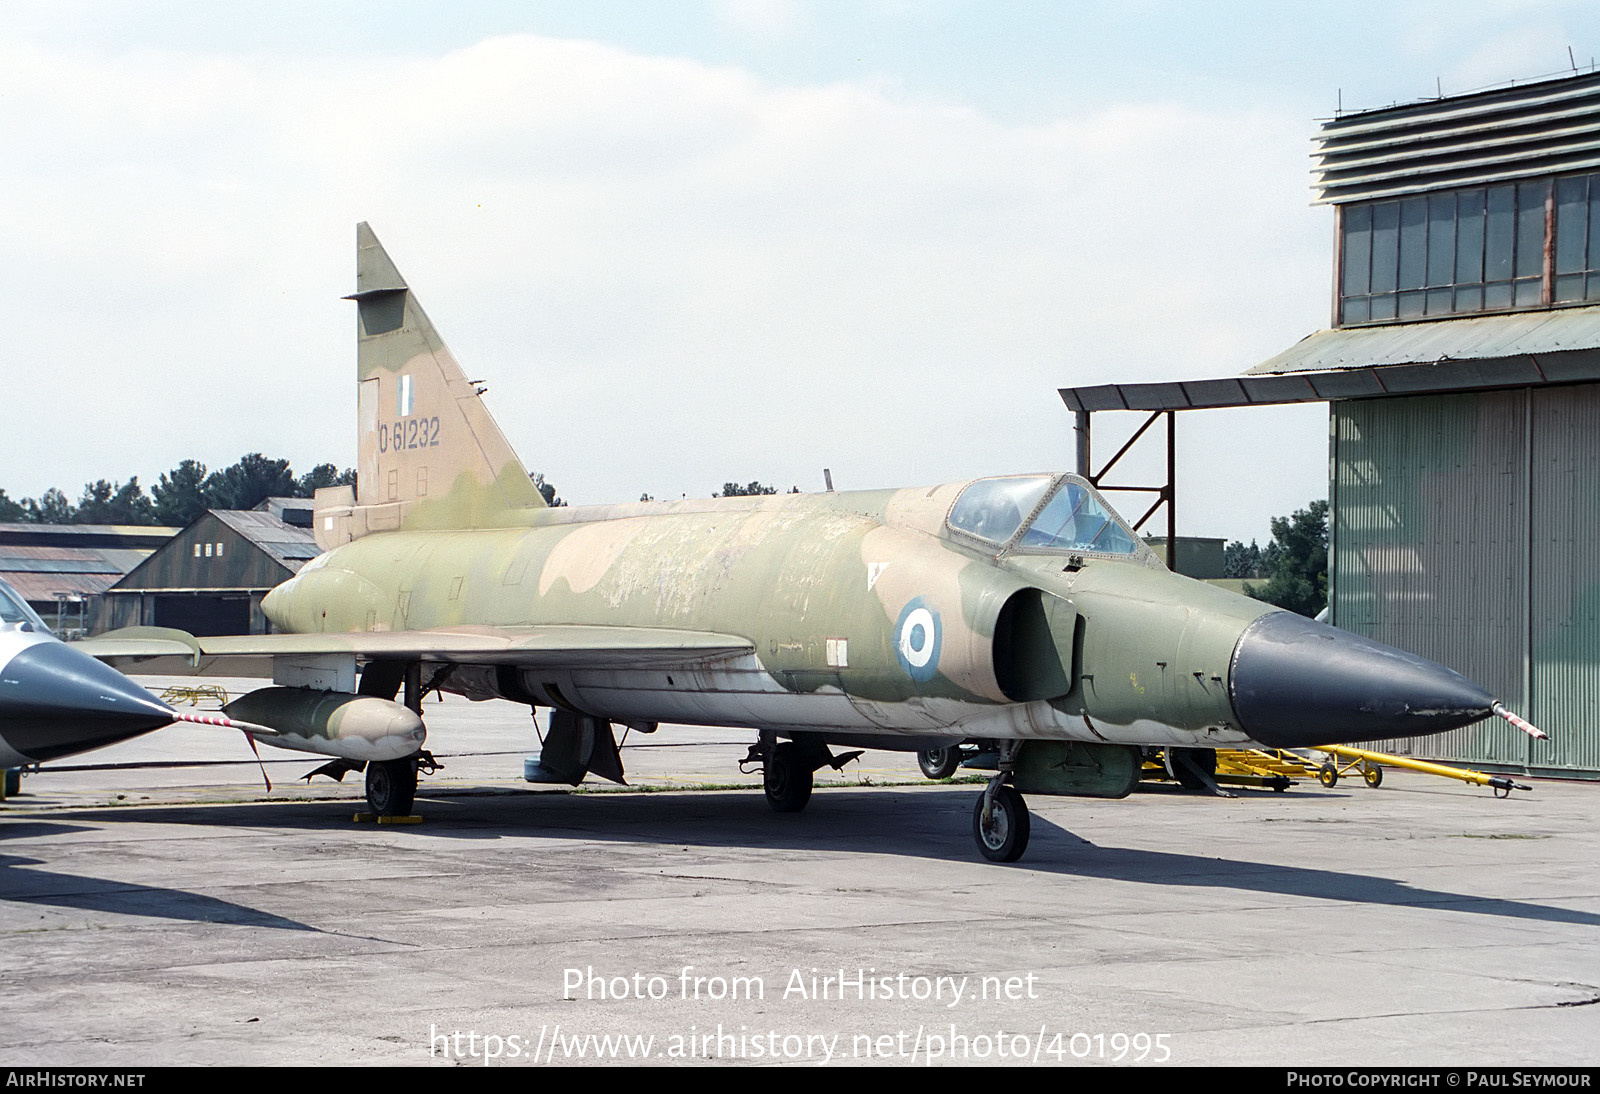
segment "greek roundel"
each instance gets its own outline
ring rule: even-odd
[[[929,680],[937,673],[942,637],[942,629],[939,614],[927,606],[921,598],[916,598],[904,606],[896,626],[895,643],[896,656],[902,667],[911,678],[920,682]]]

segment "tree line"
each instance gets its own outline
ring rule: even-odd
[[[13,499],[0,487],[0,522],[55,524],[105,524],[187,526],[209,509],[249,510],[269,497],[310,498],[319,487],[355,484],[356,471],[324,462],[298,478],[286,459],[274,459],[252,452],[226,468],[210,471],[197,460],[186,460],[162,475],[147,495],[136,475],[121,483],[103,479],[86,484],[76,504],[61,489],[50,487],[37,498]]]
[[[0,487],[0,523],[77,524],[111,524],[186,527],[209,509],[250,510],[268,497],[311,498],[317,488],[356,484],[355,469],[340,470],[332,463],[317,464],[308,474],[296,477],[287,459],[274,459],[252,452],[230,466],[211,472],[199,460],[186,460],[162,475],[147,494],[136,475],[123,482],[101,479],[85,484],[76,504],[62,490],[52,487],[36,498],[13,499]],[[745,485],[728,482],[712,497],[775,494],[776,488],[753,481]],[[541,473],[531,474],[536,487],[551,507],[567,505]]]

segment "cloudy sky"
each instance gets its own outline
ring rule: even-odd
[[[1071,467],[1074,442],[1058,386],[1218,376],[1245,370],[1328,322],[1332,213],[1310,205],[1309,144],[1319,117],[1556,72],[1600,53],[1600,9],[1590,0],[1404,0],[1279,4],[1009,0],[669,0],[495,3],[9,3],[0,23],[0,319],[6,330],[0,482],[13,498],[136,474],[146,486],[186,457],[221,467],[254,450],[309,466],[354,463],[353,306],[353,224],[369,220],[525,459],[575,503],[707,495],[731,478],[818,490],[825,465],[841,488],[930,483],[999,472]],[[1304,408],[1187,415],[1180,423],[1180,533],[1267,539],[1269,520],[1326,493],[1326,411]],[[1100,451],[1128,427],[1105,418]]]

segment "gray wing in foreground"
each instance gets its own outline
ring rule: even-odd
[[[74,643],[75,647],[121,669],[150,674],[201,675],[269,675],[272,657],[352,654],[362,662],[376,659],[561,668],[612,668],[642,665],[699,665],[753,652],[753,642],[735,635],[668,629],[563,624],[514,627],[464,626],[415,631],[199,637],[168,628],[131,627]]]

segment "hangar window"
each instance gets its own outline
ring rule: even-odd
[[[1515,310],[1600,300],[1600,173],[1463,188],[1343,206],[1340,229],[1340,325],[1353,325],[1447,315]]]
[[[982,479],[967,486],[953,505],[949,518],[950,527],[999,545],[1009,540],[1042,499],[1053,481],[1047,476]]]
[[[1553,302],[1558,304],[1600,299],[1600,173],[1556,180],[1554,193]]]

